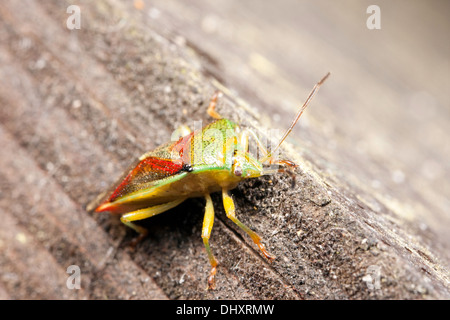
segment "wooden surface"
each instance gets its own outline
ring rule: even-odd
[[[377,1],[381,9],[381,31],[366,28],[366,1],[278,1],[148,1],[141,2],[81,1],[81,30],[66,29],[67,10],[72,1],[6,1],[0,2],[0,217],[0,299],[443,299],[449,299],[450,154],[448,129],[450,125],[448,20],[449,6],[445,1],[420,2],[416,1]],[[267,249],[278,258],[269,264],[249,239],[225,217],[219,195],[214,195],[216,219],[210,244],[220,263],[216,291],[205,291],[209,267],[200,235],[204,200],[192,199],[167,213],[142,222],[151,233],[134,251],[128,245],[135,235],[121,224],[118,217],[88,212],[85,207],[117,179],[137,156],[169,140],[173,130],[182,124],[194,125],[193,121],[209,122],[205,110],[212,92],[219,87],[225,94],[217,108],[223,115],[258,129],[286,129],[296,110],[314,84],[329,70],[332,74],[284,146],[284,155],[300,164],[294,190],[288,177],[280,175],[247,181],[233,191],[239,219],[263,236]],[[66,285],[68,266],[77,264],[81,271],[81,290],[69,290]],[[379,270],[379,288],[371,290],[371,270]]]

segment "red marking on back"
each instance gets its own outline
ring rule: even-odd
[[[181,171],[184,165],[180,162],[175,162],[171,160],[152,157],[148,157],[140,162],[125,178],[115,190],[112,194],[108,200],[109,203],[113,201],[122,194],[124,190],[126,190],[129,185],[134,179],[139,178],[146,175],[156,175],[160,177],[165,177],[173,175]]]

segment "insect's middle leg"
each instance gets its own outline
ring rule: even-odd
[[[132,242],[135,244],[142,240],[148,233],[147,229],[132,222],[133,221],[142,220],[148,218],[166,211],[175,207],[183,202],[186,199],[184,198],[159,205],[158,205],[147,208],[141,209],[131,212],[122,215],[120,219],[123,223],[134,230],[139,233],[139,237]]]
[[[208,280],[208,285],[209,289],[215,289],[215,279],[216,270],[218,263],[211,251],[209,244],[209,241],[214,220],[214,210],[212,200],[209,194],[206,194],[205,197],[206,201],[205,212],[202,231],[202,237],[207,254],[212,268]]]
[[[217,120],[222,119],[222,117],[215,109],[220,92],[218,91],[216,91],[212,97],[210,101],[210,103],[207,110],[208,115]]]
[[[228,193],[226,189],[222,189],[223,202],[227,217],[232,220],[232,221],[249,235],[254,242],[259,248],[261,250],[265,257],[272,260],[276,258],[270,254],[265,248],[261,241],[261,237],[244,224],[238,220],[235,214],[235,207],[234,202],[232,198]]]

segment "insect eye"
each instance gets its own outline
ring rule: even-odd
[[[242,168],[238,165],[236,165],[234,171],[235,176],[242,176]]]

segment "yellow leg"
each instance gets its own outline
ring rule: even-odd
[[[265,257],[272,261],[275,257],[270,254],[265,248],[261,241],[261,237],[244,224],[237,219],[235,215],[235,207],[234,202],[232,198],[228,193],[226,189],[222,189],[223,202],[226,213],[228,218],[230,219],[243,230],[249,235],[254,242],[259,248],[261,250]]]
[[[205,212],[202,231],[202,237],[207,254],[212,268],[208,280],[208,289],[215,289],[215,278],[216,270],[218,263],[211,251],[209,244],[209,240],[214,220],[214,210],[212,200],[209,194],[206,194],[205,197],[206,201]]]
[[[222,119],[222,116],[215,111],[215,106],[216,108],[217,101],[219,94],[218,90],[217,92],[215,92],[211,99],[210,103],[207,110],[208,115],[217,120],[220,119]]]
[[[147,235],[148,231],[147,229],[141,226],[132,223],[132,221],[142,220],[148,218],[166,211],[177,206],[185,200],[184,198],[177,200],[173,201],[163,204],[130,212],[122,215],[120,219],[123,223],[134,230],[139,233],[139,237],[133,241],[134,246],[140,241]]]

